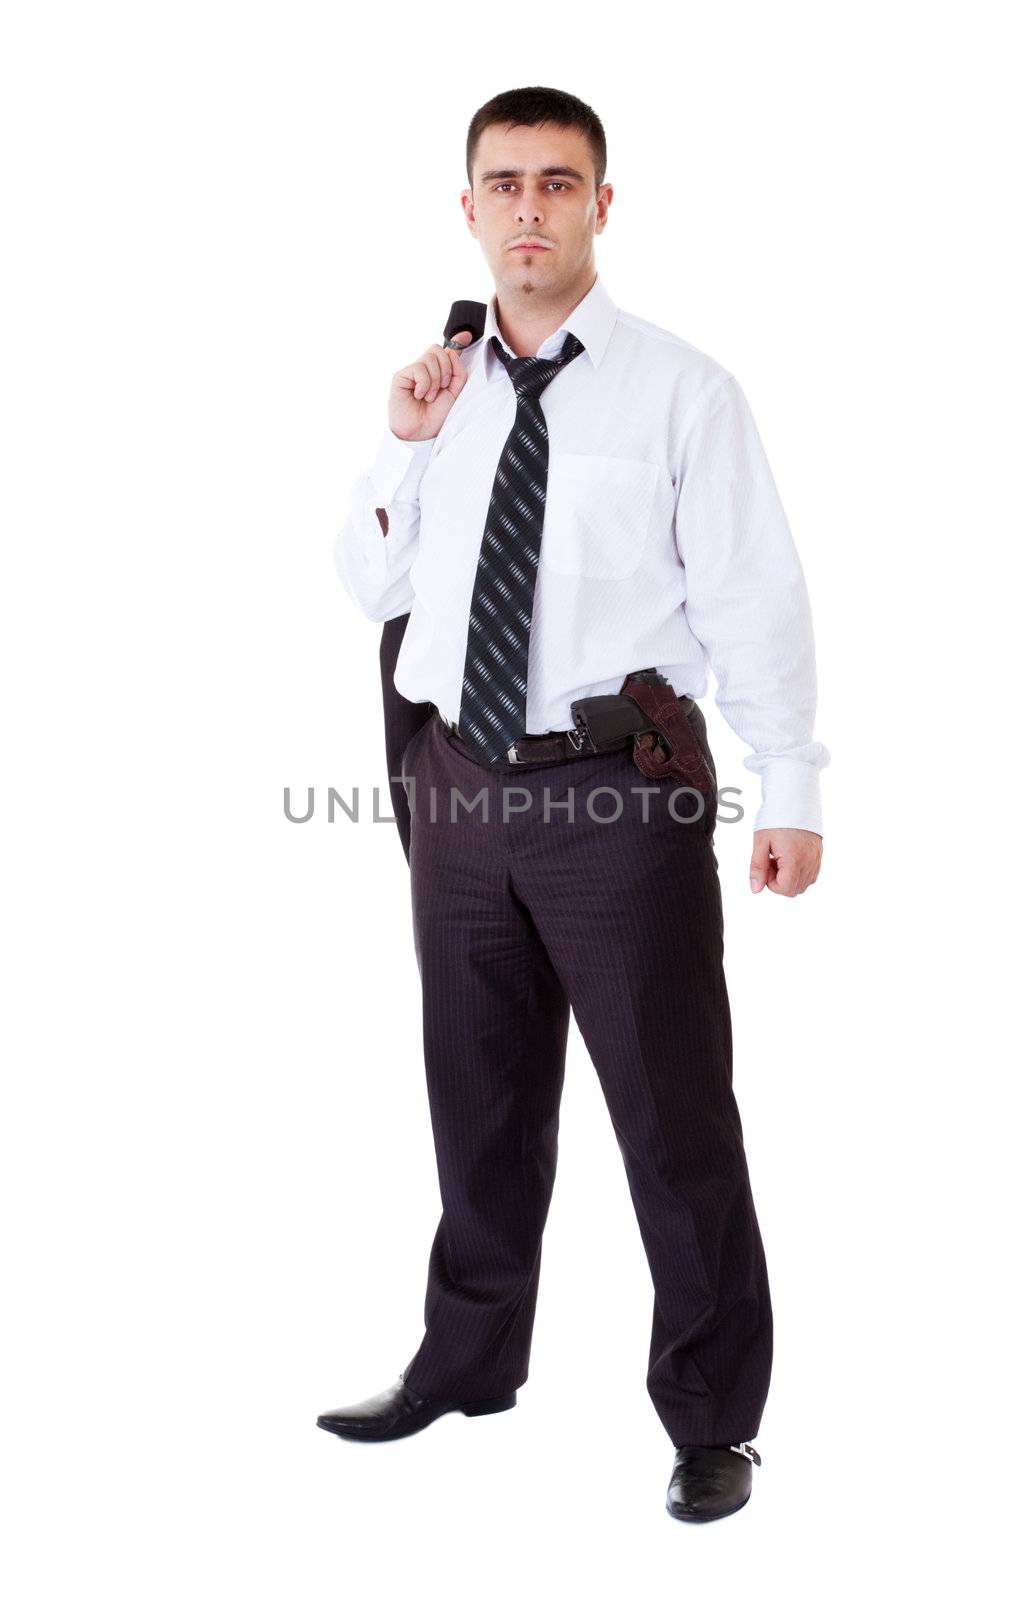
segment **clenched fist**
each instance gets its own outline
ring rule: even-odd
[[[460,361],[460,351],[470,343],[472,336],[467,331],[457,334],[457,343],[450,347],[432,343],[420,358],[394,375],[389,398],[389,426],[397,437],[407,442],[420,442],[436,436],[468,377]]]
[[[796,896],[816,881],[820,870],[823,845],[821,836],[813,831],[791,828],[778,828],[755,831],[750,874],[751,891],[756,894],[764,887],[779,895]]]

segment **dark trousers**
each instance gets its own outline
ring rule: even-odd
[[[424,1058],[442,1208],[429,1259],[422,1342],[403,1373],[409,1387],[428,1397],[463,1400],[492,1398],[522,1385],[527,1376],[543,1234],[556,1171],[558,1123],[570,1007],[595,1065],[618,1142],[654,1287],[647,1389],[673,1444],[729,1444],[756,1436],[772,1372],[772,1328],[769,1286],[733,1087],[730,1014],[723,968],[723,918],[713,838],[716,808],[668,777],[655,785],[638,772],[629,749],[535,766],[480,766],[434,712],[404,749],[402,770],[410,800],[410,865],[414,938],[422,985]],[[703,715],[695,705],[690,718],[710,762]],[[453,821],[454,789],[463,797]]]

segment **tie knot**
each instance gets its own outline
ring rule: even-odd
[[[518,399],[537,399],[559,371],[584,350],[584,346],[571,331],[567,331],[560,355],[554,358],[541,358],[534,356],[514,358],[509,355],[497,337],[493,335],[492,342],[496,354],[505,366],[512,382]]]

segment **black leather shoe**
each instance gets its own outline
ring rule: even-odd
[[[361,1403],[328,1411],[317,1418],[317,1426],[345,1438],[368,1442],[386,1441],[404,1437],[423,1429],[445,1412],[458,1411],[473,1417],[507,1410],[516,1405],[516,1390],[495,1399],[464,1402],[433,1400],[419,1395],[402,1383],[402,1373],[399,1380],[389,1388]]]
[[[726,1446],[682,1446],[677,1448],[666,1503],[669,1514],[681,1520],[706,1521],[725,1516],[741,1508],[750,1497],[753,1464],[761,1465],[761,1457],[751,1444],[742,1443]]]

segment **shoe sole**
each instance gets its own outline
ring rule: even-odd
[[[442,1416],[458,1412],[470,1417],[500,1413],[515,1407],[518,1397],[515,1393],[492,1400],[465,1403],[459,1406],[454,1405],[437,1413],[419,1425],[381,1433],[375,1433],[356,1429],[342,1430],[319,1419],[316,1425],[338,1437],[356,1442],[389,1442],[412,1436],[428,1427]]]

